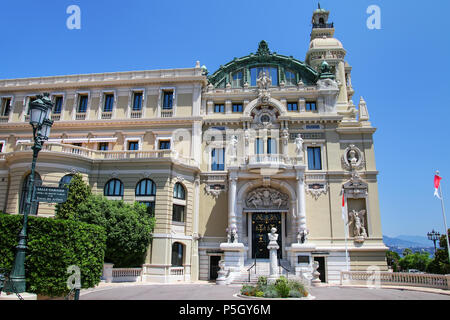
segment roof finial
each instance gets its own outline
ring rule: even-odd
[[[321,9],[320,2],[318,2],[318,9]]]

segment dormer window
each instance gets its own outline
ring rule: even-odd
[[[294,72],[287,70],[285,72],[285,84],[289,86],[293,86],[297,84],[296,81],[296,74]]]
[[[241,71],[234,73],[232,76],[232,87],[234,88],[238,88],[243,86],[243,75],[242,71]]]
[[[257,80],[263,72],[265,72],[267,76],[271,78],[272,84],[272,86],[278,86],[278,69],[275,67],[256,67],[250,69],[251,82],[251,86],[255,87],[256,85],[257,87]]]

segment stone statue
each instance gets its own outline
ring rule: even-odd
[[[270,240],[269,245],[274,244],[271,242],[275,242],[275,244],[277,244],[278,236],[280,235],[276,234],[277,230],[276,228],[272,228],[271,231],[272,232],[268,234],[269,242]]]
[[[358,159],[356,157],[356,151],[353,149],[351,149],[348,154],[348,159],[350,163],[350,165],[352,168],[356,167]]]
[[[296,149],[297,157],[301,159],[303,159],[303,144],[304,140],[302,139],[301,134],[298,134],[296,140],[295,138]]]
[[[238,236],[237,231],[234,227],[231,231],[231,243],[238,243]]]
[[[299,244],[304,244],[306,242],[307,238],[307,237],[309,234],[309,233],[308,229],[304,229],[306,230],[302,230],[298,233],[297,238],[297,240]]]
[[[355,238],[364,239],[368,236],[367,235],[365,227],[365,218],[366,210],[362,210],[358,212],[356,210],[352,210],[349,214],[350,218],[350,222],[349,225],[353,223],[353,229]]]
[[[237,136],[233,136],[230,142],[231,157],[235,159],[237,156],[237,147],[238,141]]]
[[[270,94],[269,90],[272,83],[272,81],[270,77],[268,77],[265,71],[261,71],[257,80],[257,84],[259,89],[259,99],[263,102],[268,102],[270,99]]]

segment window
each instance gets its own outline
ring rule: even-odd
[[[104,189],[104,196],[108,196],[121,197],[123,196],[124,189],[123,184],[120,180],[116,179],[111,179],[113,180],[108,181]]]
[[[156,194],[156,186],[154,182],[152,180],[148,179],[143,179],[138,183],[136,187],[135,194],[137,197],[140,196],[155,196]]]
[[[3,151],[4,144],[2,143],[0,143],[0,153],[4,152]]]
[[[272,82],[272,86],[278,86],[278,69],[274,67],[256,67],[251,69],[250,70],[251,82],[251,86],[253,86],[253,87],[257,85],[257,80],[262,72],[266,72],[267,75],[271,78]]]
[[[11,98],[4,98],[3,100],[2,98],[1,115],[1,116],[6,117],[8,117],[10,112],[11,106]]]
[[[296,74],[291,71],[287,70],[285,72],[285,77],[286,81],[285,84],[288,85],[296,85]]]
[[[316,102],[306,102],[306,111],[317,111],[317,109]]]
[[[225,167],[224,165],[225,161],[225,149],[223,148],[221,149],[213,149],[212,152],[212,159],[211,170],[214,171],[224,171]]]
[[[166,110],[172,110],[173,108],[173,92],[171,91],[164,91],[163,94],[163,109]]]
[[[128,150],[133,151],[139,150],[139,142],[137,141],[129,141],[128,144]]]
[[[172,221],[179,222],[185,222],[185,206],[181,205],[173,204],[173,216]]]
[[[59,184],[59,188],[64,188],[69,186],[73,178],[73,175],[68,175],[64,176],[60,181]]]
[[[268,138],[267,141],[267,154],[276,154],[277,152],[276,139],[272,138]]]
[[[81,95],[79,100],[79,104],[78,113],[86,113],[87,109],[88,100],[88,96],[86,95]]]
[[[233,112],[243,112],[243,105],[241,104],[233,104],[232,109]]]
[[[98,149],[100,151],[108,151],[109,145],[109,143],[105,142],[101,142],[100,144],[99,142]]]
[[[170,150],[171,145],[170,140],[160,140],[159,145],[159,150]]]
[[[172,246],[172,257],[171,261],[172,267],[182,267],[183,265],[183,261],[184,251],[183,246],[181,243],[175,242]]]
[[[288,112],[289,111],[298,111],[298,104],[294,102],[289,102],[287,105]]]
[[[256,138],[255,143],[255,154],[259,155],[264,153],[264,143],[263,139],[259,138]]]
[[[22,186],[22,190],[20,199],[19,210],[20,214],[24,214],[24,213],[26,209],[26,201],[29,189],[31,191],[29,184],[30,182],[31,174],[29,174],[24,180]],[[31,207],[30,214],[33,215],[37,215],[39,204],[38,202],[32,202]],[[37,186],[41,186],[42,184],[42,180],[39,174],[35,173],[34,185]]]
[[[105,101],[104,108],[104,112],[111,112],[113,111],[114,101],[114,95],[112,94],[109,94],[105,95]]]
[[[243,73],[241,71],[234,73],[232,76],[232,86],[233,88],[237,88],[242,87],[243,83]]]
[[[225,109],[224,105],[222,104],[216,104],[214,107],[214,112],[217,113],[224,113]]]
[[[307,148],[308,158],[308,169],[311,170],[322,170],[321,157],[321,148],[319,147],[309,147]]]
[[[27,106],[26,106],[28,110],[27,111],[27,115],[30,115],[31,110],[30,105],[30,103],[38,99],[37,98],[36,96],[31,96],[29,97],[28,98],[28,102]]]
[[[55,101],[53,113],[56,114],[61,114],[63,101],[63,97],[61,96],[57,96],[55,99]]]
[[[152,217],[154,217],[155,213],[155,202],[153,201],[138,201],[139,203],[144,204],[147,208],[147,213]]]
[[[174,187],[174,191],[173,196],[175,199],[184,200],[186,199],[185,190],[182,184],[180,183],[176,183]]]
[[[133,111],[140,111],[142,110],[142,106],[143,94],[140,92],[136,92],[134,93],[133,106]]]

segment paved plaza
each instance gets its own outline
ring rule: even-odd
[[[242,300],[246,300],[235,295],[240,291],[241,286],[219,286],[209,283],[194,284],[142,284],[136,285],[116,284],[83,291],[80,298],[82,300]],[[318,300],[450,300],[450,295],[431,292],[426,292],[413,290],[389,289],[384,288],[378,289],[330,286],[332,287],[323,287],[311,288],[310,293]]]

